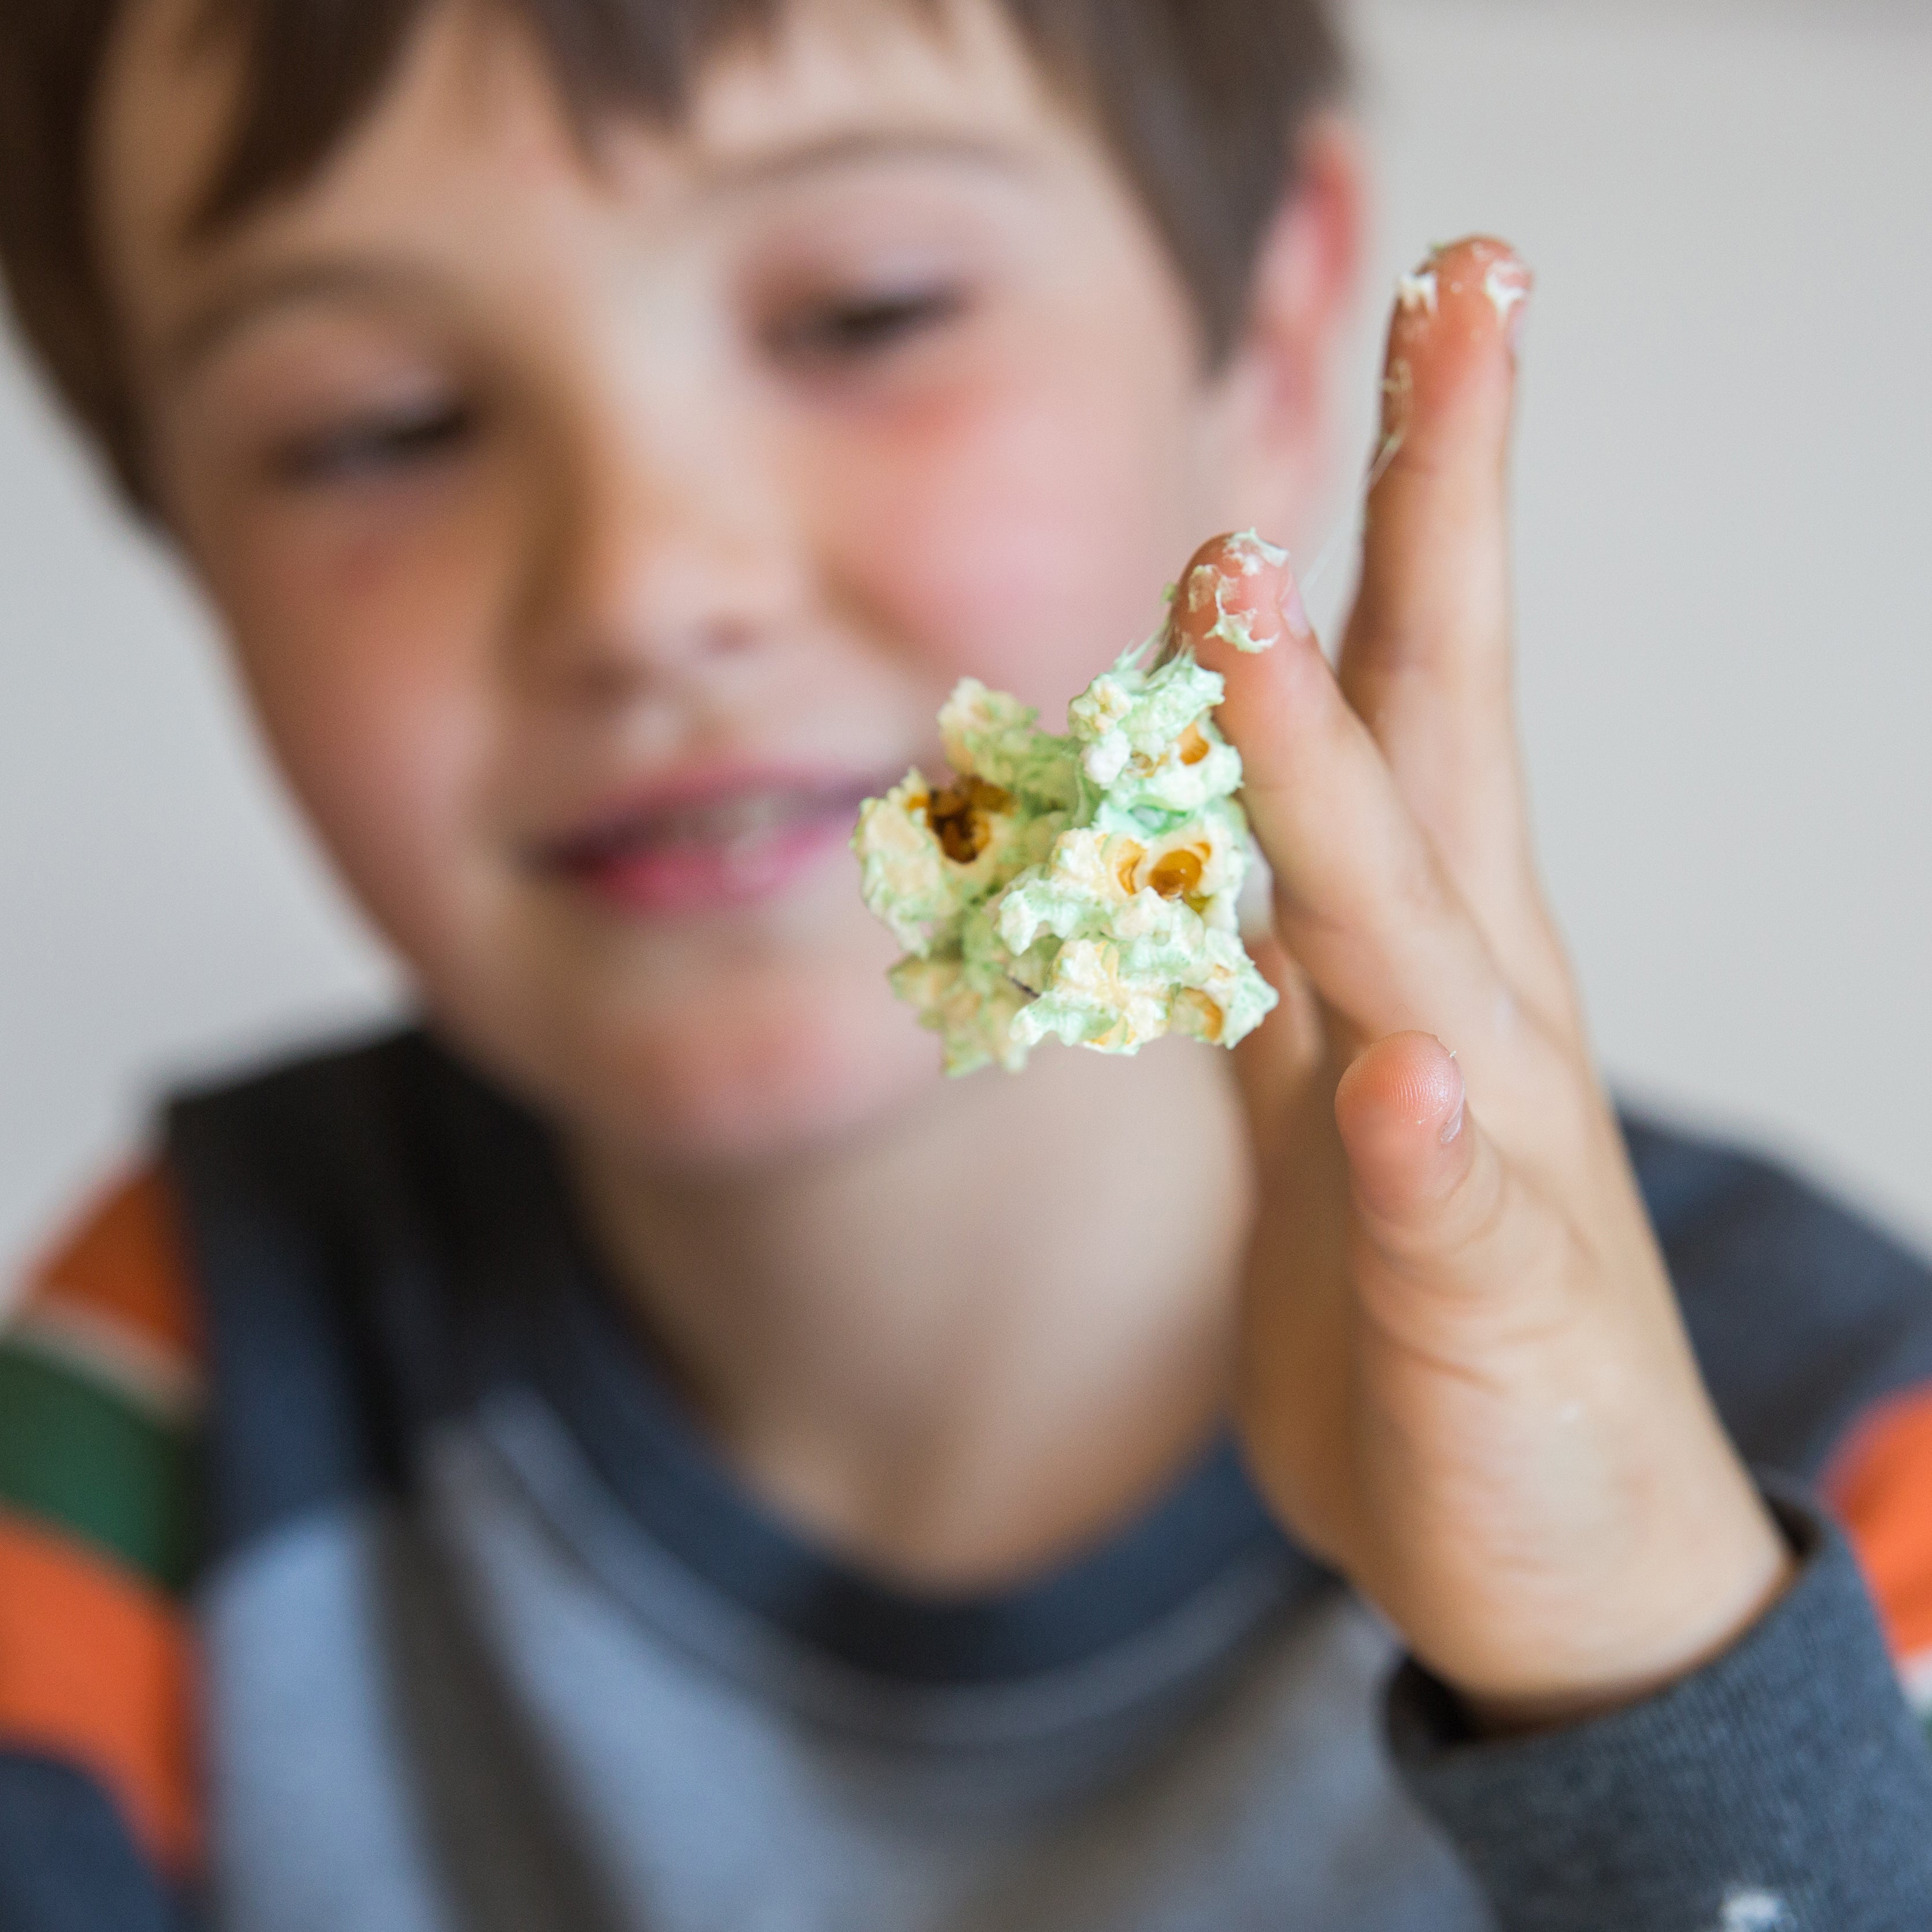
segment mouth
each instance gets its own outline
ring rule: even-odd
[[[849,841],[861,803],[893,781],[754,777],[706,779],[646,793],[538,849],[539,870],[587,892],[608,907],[628,914],[658,916],[716,910],[762,901],[782,892]]]

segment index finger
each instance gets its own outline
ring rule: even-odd
[[[1513,1006],[1485,940],[1401,794],[1381,749],[1340,690],[1307,621],[1286,554],[1246,532],[1214,539],[1191,560],[1174,602],[1173,633],[1226,682],[1217,719],[1243,758],[1242,804],[1273,876],[1275,932],[1327,1009],[1365,1040],[1415,1028],[1454,1040],[1481,1064],[1514,1046]]]

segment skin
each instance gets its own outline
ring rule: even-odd
[[[938,1080],[932,1049],[882,986],[892,944],[863,911],[842,852],[749,904],[646,918],[595,904],[531,861],[543,840],[622,788],[726,765],[830,769],[866,780],[937,760],[933,713],[965,671],[1057,712],[1146,622],[1166,575],[1204,528],[1303,536],[1326,464],[1326,362],[1346,304],[1359,233],[1358,168],[1342,132],[1317,128],[1263,249],[1246,335],[1226,367],[1206,373],[1186,294],[1141,208],[1080,118],[1051,95],[990,8],[962,3],[942,36],[886,7],[800,5],[772,44],[718,56],[677,128],[610,125],[584,154],[532,52],[493,15],[434,10],[374,112],[313,181],[205,243],[182,233],[231,112],[232,50],[185,38],[182,0],[147,0],[122,26],[98,116],[97,226],[166,517],[218,612],[274,757],[350,888],[406,963],[436,1024],[550,1119],[612,1268],[722,1454],[768,1504],[874,1569],[916,1587],[980,1589],[1038,1571],[1144,1507],[1234,1409],[1262,1491],[1492,1723],[1550,1722],[1640,1694],[1721,1646],[1776,1594],[1788,1560],[1704,1398],[1588,1058],[1570,984],[1530,868],[1510,719],[1503,458],[1514,356],[1474,244],[1440,264],[1438,304],[1398,316],[1390,354],[1408,371],[1402,449],[1376,488],[1364,591],[1335,680],[1282,576],[1246,580],[1272,651],[1223,664],[1258,835],[1276,874],[1279,1012],[1238,1060],[1171,1042],[1130,1064],[1049,1051],[1022,1079]],[[843,322],[910,288],[921,298],[880,338]]]

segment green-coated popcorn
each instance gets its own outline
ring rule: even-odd
[[[1150,645],[1130,650],[1071,704],[1064,736],[1041,730],[1033,710],[970,678],[960,682],[938,721],[955,781],[936,789],[916,769],[884,797],[866,802],[854,838],[866,902],[906,950],[890,976],[895,990],[944,1040],[946,1072],[963,1074],[994,1062],[1016,1072],[1044,1038],[1125,1054],[1169,1031],[1232,1047],[1262,1021],[1278,997],[1250,960],[1239,936],[1236,902],[1251,860],[1246,820],[1232,795],[1241,784],[1241,759],[1212,722],[1224,682],[1184,649],[1143,669]]]

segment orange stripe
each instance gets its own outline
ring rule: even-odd
[[[0,1511],[0,1742],[58,1756],[93,1775],[118,1803],[137,1841],[171,1874],[190,1870],[200,1845],[199,1802],[191,1766],[191,1647],[184,1621],[161,1595],[60,1534]]]
[[[32,1274],[26,1300],[51,1299],[80,1305],[121,1323],[177,1357],[193,1361],[200,1353],[200,1325],[173,1204],[157,1170],[141,1168],[106,1192]]]
[[[1859,1426],[1824,1481],[1824,1492],[1846,1528],[1875,1597],[1894,1655],[1909,1657],[1932,1646],[1932,1391],[1922,1389],[1881,1406]]]

